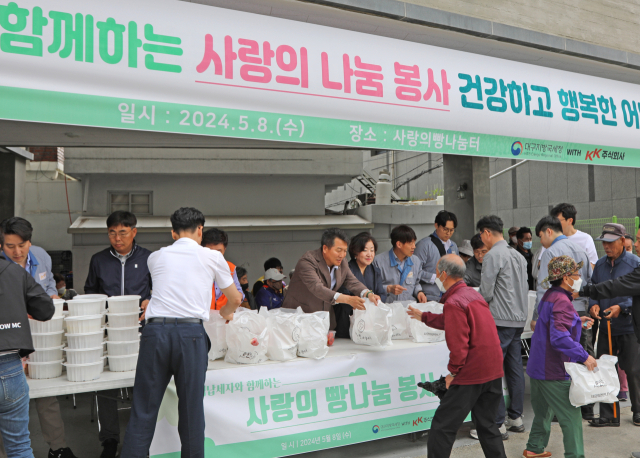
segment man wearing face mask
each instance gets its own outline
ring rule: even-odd
[[[506,243],[503,236],[503,222],[498,216],[490,215],[480,219],[476,227],[484,244],[490,250],[484,257],[479,292],[488,304],[495,321],[503,354],[505,378],[511,400],[509,408],[505,411],[505,402],[501,399],[496,421],[504,438],[508,438],[506,430],[523,433],[525,429],[522,418],[525,383],[521,352],[521,337],[528,315],[528,297],[527,268],[525,259]],[[473,429],[470,436],[477,438],[477,432]]]
[[[276,269],[270,269],[265,272],[264,279],[264,285],[258,292],[255,299],[258,309],[261,307],[267,307],[268,310],[279,308],[282,306],[284,296],[282,290],[283,288],[282,279],[287,278]]]
[[[527,270],[528,286],[530,291],[534,290],[534,280],[532,274],[532,270],[533,256],[531,251],[532,249],[532,231],[527,227],[521,227],[518,231],[516,235],[517,244],[516,251],[525,257],[527,264]]]
[[[508,231],[509,240],[508,241],[508,245],[512,247],[512,248],[516,248],[518,246],[517,237],[517,232],[521,228],[513,226],[515,227],[511,227]]]
[[[597,357],[609,353],[609,342],[611,342],[613,355],[617,355],[620,368],[624,370],[627,376],[628,389],[632,406],[634,424],[640,427],[640,346],[634,334],[633,323],[631,314],[632,296],[619,296],[610,298],[591,299],[589,312],[592,318],[600,320],[600,334],[597,347]],[[592,279],[594,285],[621,277],[632,272],[640,266],[640,259],[624,249],[624,240],[625,229],[623,225],[611,223],[604,225],[602,235],[595,241],[602,241],[606,255],[598,260],[595,266]],[[590,426],[620,426],[620,410],[618,404],[614,410],[611,404],[600,403],[600,417],[590,421]]]
[[[577,264],[581,264],[580,273],[580,279],[573,283],[573,291],[577,294],[580,290],[582,285],[590,283],[593,271],[586,250],[564,235],[560,220],[553,216],[545,216],[536,225],[535,232],[545,250],[541,257],[537,280],[536,300],[530,329],[534,330],[538,315],[538,308],[541,300],[548,288],[543,285],[543,280],[548,277],[548,265],[552,258],[563,256],[570,256]],[[580,343],[590,356],[594,356],[591,329],[583,329],[580,338]],[[573,302],[574,307],[580,317],[588,316],[589,301],[585,298],[577,297]],[[583,419],[590,420],[594,419],[593,405],[581,406]]]
[[[236,275],[238,279],[243,293],[244,293],[245,299],[241,306],[255,311],[258,307],[255,301],[255,298],[249,289],[248,274],[247,270],[242,267],[236,267]]]

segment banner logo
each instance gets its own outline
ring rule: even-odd
[[[372,429],[373,433],[377,434],[379,431],[380,430],[378,425],[374,425]]]
[[[595,147],[593,151],[587,151],[587,153],[585,157],[585,161],[588,160],[593,161],[596,156],[599,160],[600,158],[600,151],[601,153],[602,149],[595,149]]]
[[[519,141],[517,141],[513,143],[511,147],[511,153],[515,156],[517,156],[521,154],[523,147],[522,143]]]

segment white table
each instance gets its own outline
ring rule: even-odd
[[[34,380],[27,377],[30,390],[29,394],[31,399],[43,397],[66,395],[122,388],[134,387],[135,371],[121,372],[112,372],[105,368],[99,379],[85,382],[71,382],[67,380],[66,373],[59,377],[51,379]],[[437,344],[414,343],[408,340],[396,340],[392,346],[380,349],[355,344],[349,339],[336,339],[326,358],[349,355],[355,353],[385,352],[418,346],[428,346]],[[246,367],[255,367],[255,365],[240,365],[228,363],[222,359],[208,362],[208,371],[230,369],[236,369]],[[259,365],[283,364],[279,361],[267,361]],[[298,358],[294,361],[305,361],[307,358]]]

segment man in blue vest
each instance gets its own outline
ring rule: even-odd
[[[421,270],[418,279],[424,293],[429,301],[439,301],[441,293],[436,283],[436,266],[441,257],[447,254],[459,254],[458,246],[451,238],[457,226],[457,218],[455,214],[446,210],[442,210],[436,216],[434,224],[436,230],[430,235],[417,242],[415,249],[415,256],[421,261]]]
[[[33,229],[32,225],[25,219],[18,217],[12,217],[2,222],[0,229],[4,236],[4,243],[2,247],[4,256],[7,260],[24,268],[45,291],[48,296],[55,299],[59,298],[57,294],[56,283],[53,277],[51,258],[44,249],[31,244]],[[48,458],[76,458],[66,443],[64,425],[61,415],[59,402],[55,396],[35,399],[36,408],[40,422],[43,437],[50,447]],[[4,458],[4,448],[0,446],[0,458]]]
[[[270,310],[282,307],[282,305],[284,298],[282,291],[283,286],[282,279],[287,278],[276,269],[273,268],[266,271],[264,277],[264,286],[258,290],[255,300],[258,307],[266,307]]]

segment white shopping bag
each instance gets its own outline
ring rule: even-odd
[[[392,330],[390,321],[392,314],[391,308],[380,302],[377,306],[367,298],[365,301],[365,310],[354,310],[353,315],[353,327],[351,335],[352,341],[357,344],[378,347],[384,347],[392,344],[391,339]]]
[[[211,310],[210,313],[209,321],[203,323],[203,325],[211,343],[211,348],[208,354],[209,360],[214,360],[219,359],[225,356],[228,347],[226,341],[226,320],[220,316],[219,310]]]
[[[393,340],[410,339],[409,324],[407,321],[407,307],[400,302],[395,302],[390,304],[386,304],[392,311],[391,319],[390,320],[392,333],[391,337]]]
[[[225,362],[240,364],[253,364],[263,362],[267,360],[266,352],[267,352],[269,336],[267,326],[266,319],[255,311],[246,310],[239,313],[235,313],[232,321],[227,324],[226,339],[228,348],[225,358]]]
[[[296,319],[299,330],[298,347],[298,356],[307,358],[320,359],[324,358],[328,352],[328,334],[330,323],[329,312],[325,311],[297,314]]]
[[[269,311],[266,307],[261,307],[258,313],[266,318],[268,332],[269,334],[268,345],[266,354],[268,359],[276,361],[285,361],[297,358],[299,333],[299,329],[296,316],[303,313],[300,307],[296,310],[277,308]]]
[[[592,371],[588,370],[584,364],[564,362],[565,369],[571,378],[571,385],[569,394],[569,398],[572,405],[577,407],[597,402],[614,403],[618,401],[617,396],[620,390],[620,383],[615,365],[618,358],[614,356],[604,355],[597,360],[598,366]]]
[[[410,335],[414,342],[425,342],[430,343],[444,341],[445,339],[445,334],[444,330],[440,330],[429,327],[421,321],[414,319],[407,315]],[[422,311],[423,312],[429,312],[437,314],[443,314],[443,304],[433,301],[431,301],[424,304],[418,303],[413,303],[409,305]]]

